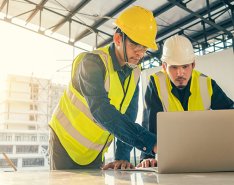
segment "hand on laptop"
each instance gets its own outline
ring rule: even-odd
[[[142,168],[152,167],[156,167],[157,165],[157,160],[153,158],[148,158],[150,159],[144,159],[141,163],[137,165],[137,168],[141,167]]]
[[[117,169],[133,169],[135,168],[134,165],[133,165],[129,162],[125,160],[116,160],[113,162],[109,163],[102,167],[103,170],[112,169],[116,170]]]

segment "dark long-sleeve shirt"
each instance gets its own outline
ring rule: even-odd
[[[135,93],[127,110],[125,114],[121,114],[110,102],[108,95],[104,87],[105,67],[99,56],[95,54],[89,53],[84,57],[75,73],[74,77],[72,80],[73,85],[79,93],[83,95],[87,101],[91,112],[95,120],[95,121],[117,137],[117,147],[115,159],[120,160],[129,160],[130,156],[130,152],[133,146],[149,154],[152,154],[152,150],[156,140],[155,138],[155,134],[149,132],[138,124],[135,121],[137,115],[139,90],[137,86]],[[114,49],[114,45],[112,44],[109,49],[109,53],[112,58],[114,70],[118,73],[122,86],[127,77],[131,74],[132,70],[126,66],[121,67],[118,62],[115,53]]]
[[[150,78],[149,84],[148,84],[145,96],[145,104],[146,106],[144,110],[143,119],[143,126],[153,133],[157,133],[157,125],[156,127],[157,113],[159,112],[163,112],[163,109],[161,101],[158,95],[158,92],[152,76]],[[212,82],[213,93],[211,99],[211,109],[215,110],[224,109],[233,109],[234,107],[234,103],[223,91],[213,79]],[[186,112],[188,109],[188,104],[189,96],[191,95],[190,90],[191,78],[187,86],[182,90],[179,89],[175,87],[175,86],[171,81],[172,87],[172,94],[176,96],[181,103],[181,104]],[[151,158],[155,156],[153,155],[148,155],[142,152],[141,157],[141,161],[142,159]]]

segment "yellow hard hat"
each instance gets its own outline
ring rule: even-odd
[[[183,36],[179,35],[175,35],[170,37],[165,41],[165,42],[163,46],[163,53],[161,59],[162,61],[167,63],[170,65],[183,65],[193,63],[195,60],[195,56],[192,44],[189,39]]]
[[[121,13],[115,21],[114,24],[122,30],[130,39],[139,44],[155,50],[159,49],[158,48],[156,44],[156,40],[157,26],[156,21],[151,11],[139,6],[134,6],[132,7],[127,9]]]

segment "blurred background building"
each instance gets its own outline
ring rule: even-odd
[[[31,76],[8,75],[5,81],[4,87],[1,91],[0,104],[0,153],[5,153],[14,164],[16,168],[22,170],[27,169],[49,169],[48,156],[48,142],[49,138],[48,127],[48,123],[61,94],[65,88],[65,85],[52,84],[50,80]],[[12,170],[4,156],[0,155],[0,170]]]

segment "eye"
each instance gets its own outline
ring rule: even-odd
[[[184,69],[188,68],[189,65],[184,65],[183,68]]]
[[[128,38],[127,41],[128,39],[128,44],[130,48],[137,52],[137,51],[146,52],[146,51],[148,48],[133,41]]]
[[[170,66],[170,68],[175,69],[179,68],[176,66],[172,66],[174,65]]]

